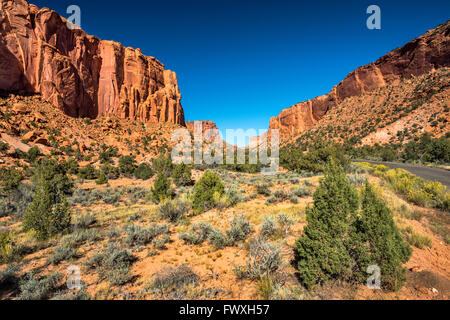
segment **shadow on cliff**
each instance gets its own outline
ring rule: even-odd
[[[4,44],[0,42],[0,96],[4,97],[10,93],[18,94],[23,95],[34,95],[35,93],[32,86],[28,80],[25,76],[23,72],[23,68],[21,63],[14,54],[12,54]]]

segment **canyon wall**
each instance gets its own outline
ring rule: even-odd
[[[379,88],[392,81],[402,78],[409,78],[418,76],[439,68],[450,66],[450,21],[447,22],[408,43],[404,46],[389,53],[375,62],[359,68],[352,72],[339,84],[327,94],[306,102],[302,102],[282,111],[278,116],[271,119],[269,130],[280,129],[280,139],[284,141],[309,129],[332,108],[347,98],[360,95],[365,92]]]
[[[40,9],[24,0],[0,0],[0,90],[26,93],[40,93],[44,99],[56,106],[72,117],[89,117],[94,118],[101,115],[113,114],[121,118],[149,122],[168,122],[185,125],[183,109],[181,103],[181,96],[175,73],[164,69],[164,65],[154,58],[143,55],[140,49],[126,48],[119,43],[101,40],[87,34],[81,30],[71,30],[67,27],[66,20],[53,11],[47,8]]]

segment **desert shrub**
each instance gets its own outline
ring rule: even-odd
[[[162,201],[167,199],[171,200],[174,196],[174,192],[171,188],[169,179],[163,174],[159,173],[154,183],[154,187],[151,189],[152,199],[156,204],[158,204]]]
[[[158,272],[153,275],[153,280],[148,288],[155,293],[159,293],[161,295],[168,294],[172,292],[176,292],[183,291],[184,288],[188,286],[195,286],[200,281],[200,277],[187,265],[183,265],[176,267],[167,267],[162,269]]]
[[[420,222],[421,221],[423,217],[423,213],[422,212],[418,210],[415,210],[411,212],[410,219],[412,219]]]
[[[169,230],[168,226],[164,224],[162,225],[150,225],[147,229],[140,226],[132,224],[127,226],[125,230],[126,236],[127,236],[124,240],[127,245],[134,246],[142,246],[147,244],[151,242],[158,236],[168,234]]]
[[[367,268],[372,265],[376,265],[381,269],[382,279],[382,288],[389,290],[397,290],[401,287],[405,280],[405,271],[402,264],[407,262],[411,255],[411,249],[403,239],[394,222],[393,217],[389,209],[383,201],[377,197],[372,186],[367,183],[363,191],[362,200],[362,210],[360,215],[356,219],[353,224],[349,242],[350,251],[355,260],[353,271],[353,277],[360,282],[364,282],[367,278]]]
[[[4,153],[3,154],[7,152],[10,148],[10,145],[8,143],[0,141],[0,153]]]
[[[14,235],[12,231],[10,230],[0,230],[0,263],[7,263],[11,261],[13,257],[14,253],[15,242],[14,241]]]
[[[28,150],[28,152],[26,154],[26,158],[28,162],[32,163],[32,162],[36,161],[36,160],[41,154],[41,153],[38,147],[35,146]]]
[[[74,292],[66,289],[66,293],[62,292],[53,297],[52,300],[59,301],[82,301],[91,300],[90,294],[85,291],[85,288],[80,288],[82,289]]]
[[[99,174],[98,178],[96,180],[96,184],[99,185],[103,185],[108,183],[108,179],[104,172],[101,171]]]
[[[26,212],[24,214],[23,227],[25,231],[35,230],[35,234],[38,239],[47,239],[59,233],[69,230],[71,219],[71,213],[69,205],[66,199],[65,193],[71,192],[72,184],[64,172],[59,173],[48,171],[62,168],[51,165],[42,164],[37,170],[33,180],[35,181],[36,187],[33,200]]]
[[[238,268],[237,275],[241,278],[246,278],[254,280],[258,280],[263,276],[269,276],[278,271],[282,263],[281,254],[281,246],[272,244],[266,241],[264,238],[259,237],[250,242],[249,258],[245,267]]]
[[[99,170],[96,169],[91,165],[90,164],[86,166],[78,169],[78,176],[80,179],[89,180],[94,180],[98,179],[100,174]]]
[[[229,242],[227,238],[219,229],[213,228],[209,231],[208,238],[208,240],[210,244],[214,247],[215,250],[219,250],[224,248],[224,247],[228,246]]]
[[[61,246],[74,248],[80,245],[85,242],[90,243],[94,243],[102,239],[102,236],[99,230],[93,229],[77,229],[72,233],[61,238]]]
[[[345,245],[345,240],[350,230],[350,215],[357,210],[359,205],[357,192],[350,184],[342,168],[332,159],[325,170],[325,176],[322,180],[314,195],[314,204],[306,209],[306,219],[308,224],[304,229],[304,235],[296,241],[296,259],[297,267],[300,272],[299,277],[302,284],[307,287],[312,287],[316,284],[325,282],[331,279],[341,279],[349,276],[352,261]]]
[[[289,146],[285,147],[280,150],[280,164],[285,168],[300,174],[305,172],[322,173],[326,168],[326,164],[332,157],[340,165],[346,169],[350,166],[350,162],[345,155],[344,149],[340,145],[336,144],[332,146],[328,146],[326,142],[320,141],[310,148],[309,152],[305,153],[299,148],[296,146]]]
[[[100,169],[102,173],[106,176],[107,179],[114,180],[118,179],[120,176],[120,172],[118,167],[115,167],[110,164],[106,163],[108,164],[103,164]]]
[[[20,218],[29,206],[33,199],[34,187],[27,183],[19,183],[17,187],[9,191],[6,195],[6,199],[2,200],[0,194],[0,217],[10,215],[14,215]]]
[[[388,170],[384,175],[385,179],[391,184],[395,192],[404,195],[407,199],[415,204],[422,206],[428,206],[441,208],[445,209],[443,204],[445,201],[446,193],[446,187],[438,182],[432,182],[426,181],[402,169]]]
[[[290,231],[293,224],[294,224],[294,220],[286,214],[282,213],[281,213],[277,216],[277,220],[281,233],[285,235],[289,234]]]
[[[173,179],[174,183],[178,186],[189,186],[193,184],[191,168],[187,165],[183,163],[182,164],[178,164],[174,166],[172,174]]]
[[[199,223],[192,225],[190,229],[186,232],[185,232],[180,235],[180,239],[185,241],[185,242],[190,244],[197,245],[201,244],[207,240],[213,228],[209,223],[203,222],[199,222]]]
[[[293,190],[292,194],[300,198],[307,197],[312,195],[311,191],[305,186],[301,186]]]
[[[110,146],[104,145],[101,146],[101,151],[99,154],[99,158],[101,163],[104,164],[112,162],[112,158],[118,156],[118,149],[119,148]]]
[[[107,193],[102,195],[102,200],[107,204],[115,204],[120,201],[120,200],[122,196],[120,192],[112,192],[111,190],[111,193]]]
[[[240,191],[238,191],[235,187],[231,187],[226,189],[225,194],[220,197],[219,198],[219,193],[215,193],[214,198],[215,206],[220,209],[231,207],[243,202],[248,201],[248,198],[246,197],[244,192]]]
[[[354,186],[358,187],[363,185],[367,182],[367,178],[365,175],[353,174],[355,175],[350,175],[348,176],[350,183]]]
[[[215,173],[211,171],[206,171],[204,174],[194,186],[193,201],[193,209],[198,212],[204,211],[214,207],[215,203],[214,197],[216,193],[216,198],[222,196],[225,192],[223,184],[219,176]]]
[[[120,173],[128,177],[132,176],[136,168],[136,163],[135,156],[131,155],[129,156],[123,156],[119,158],[119,166],[118,166]]]
[[[282,201],[286,200],[288,197],[288,195],[282,190],[276,190],[273,195],[274,195],[274,196],[277,200],[281,202]]]
[[[172,176],[173,165],[172,161],[170,157],[163,154],[162,155],[161,153],[159,157],[152,160],[152,166],[155,171],[159,174],[163,174],[168,177]]]
[[[18,274],[20,270],[19,266],[14,264],[10,264],[2,271],[0,271],[0,288],[7,288],[11,286],[14,286],[18,284],[19,280],[19,276]],[[0,293],[2,290],[0,289]]]
[[[170,236],[169,234],[165,234],[160,238],[154,238],[152,241],[152,242],[154,249],[158,250],[162,250],[166,249],[166,244],[170,242]]]
[[[294,204],[298,204],[298,197],[292,194],[289,196],[289,198],[290,202]]]
[[[120,249],[113,246],[109,246],[105,252],[93,255],[86,263],[87,267],[97,269],[98,274],[101,279],[105,279],[113,285],[122,285],[128,282],[131,278],[130,267],[135,262],[136,258],[132,255],[130,251]]]
[[[150,166],[146,163],[141,163],[134,171],[134,175],[136,179],[147,180],[154,176],[154,172]]]
[[[247,237],[252,231],[252,227],[250,223],[247,218],[243,214],[239,214],[231,220],[230,225],[230,229],[226,230],[226,233],[229,240],[230,244],[235,245],[237,242],[245,240]]]
[[[160,217],[163,219],[169,220],[171,222],[176,222],[180,219],[184,217],[189,211],[190,209],[190,205],[188,201],[178,200],[168,200],[159,205],[158,210]]]
[[[277,230],[275,219],[271,216],[268,216],[264,217],[260,232],[263,237],[268,238],[273,236],[276,234]]]
[[[259,184],[261,185],[257,185],[257,192],[259,195],[270,196],[271,194],[271,192],[268,185],[266,184]]]
[[[408,243],[413,246],[422,250],[425,246],[431,248],[432,246],[432,240],[428,237],[424,235],[421,235],[415,232],[414,231],[411,227],[405,228],[407,229],[402,230],[405,237]]]
[[[43,300],[50,299],[52,295],[56,290],[61,279],[62,279],[62,275],[58,273],[53,273],[49,275],[43,277],[37,278],[32,272],[27,274],[20,280],[19,287],[20,293],[17,300]]]
[[[268,205],[273,204],[278,202],[276,201],[278,201],[276,197],[272,196],[270,197],[266,200],[266,205]]]
[[[97,190],[76,189],[70,199],[71,203],[78,204],[80,204],[84,206],[89,205],[96,201],[98,201],[102,199],[102,194]]]
[[[8,169],[0,168],[0,169],[1,191],[6,194],[8,195],[19,187],[20,184],[24,177],[21,171],[17,170],[16,168],[12,168]]]
[[[54,249],[53,255],[50,256],[47,260],[48,263],[55,265],[59,264],[60,262],[69,260],[77,257],[77,253],[73,248],[69,247],[60,246]]]
[[[75,218],[74,225],[75,229],[85,229],[96,223],[96,218],[94,214],[83,214],[85,215],[80,215]]]

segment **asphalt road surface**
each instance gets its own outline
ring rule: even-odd
[[[399,168],[404,169],[410,172],[415,175],[424,179],[433,181],[437,181],[441,183],[446,186],[449,191],[450,189],[450,171],[442,169],[430,167],[410,165],[409,164],[386,162],[379,162],[369,161],[357,160],[354,162],[367,162],[372,164],[383,165],[394,169]]]

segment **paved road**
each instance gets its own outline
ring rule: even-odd
[[[379,165],[384,165],[390,168],[401,168],[406,170],[410,172],[415,175],[427,180],[433,180],[440,182],[444,185],[450,190],[450,171],[442,169],[430,167],[418,166],[400,163],[384,162],[365,161],[355,160],[355,162],[366,162]]]

